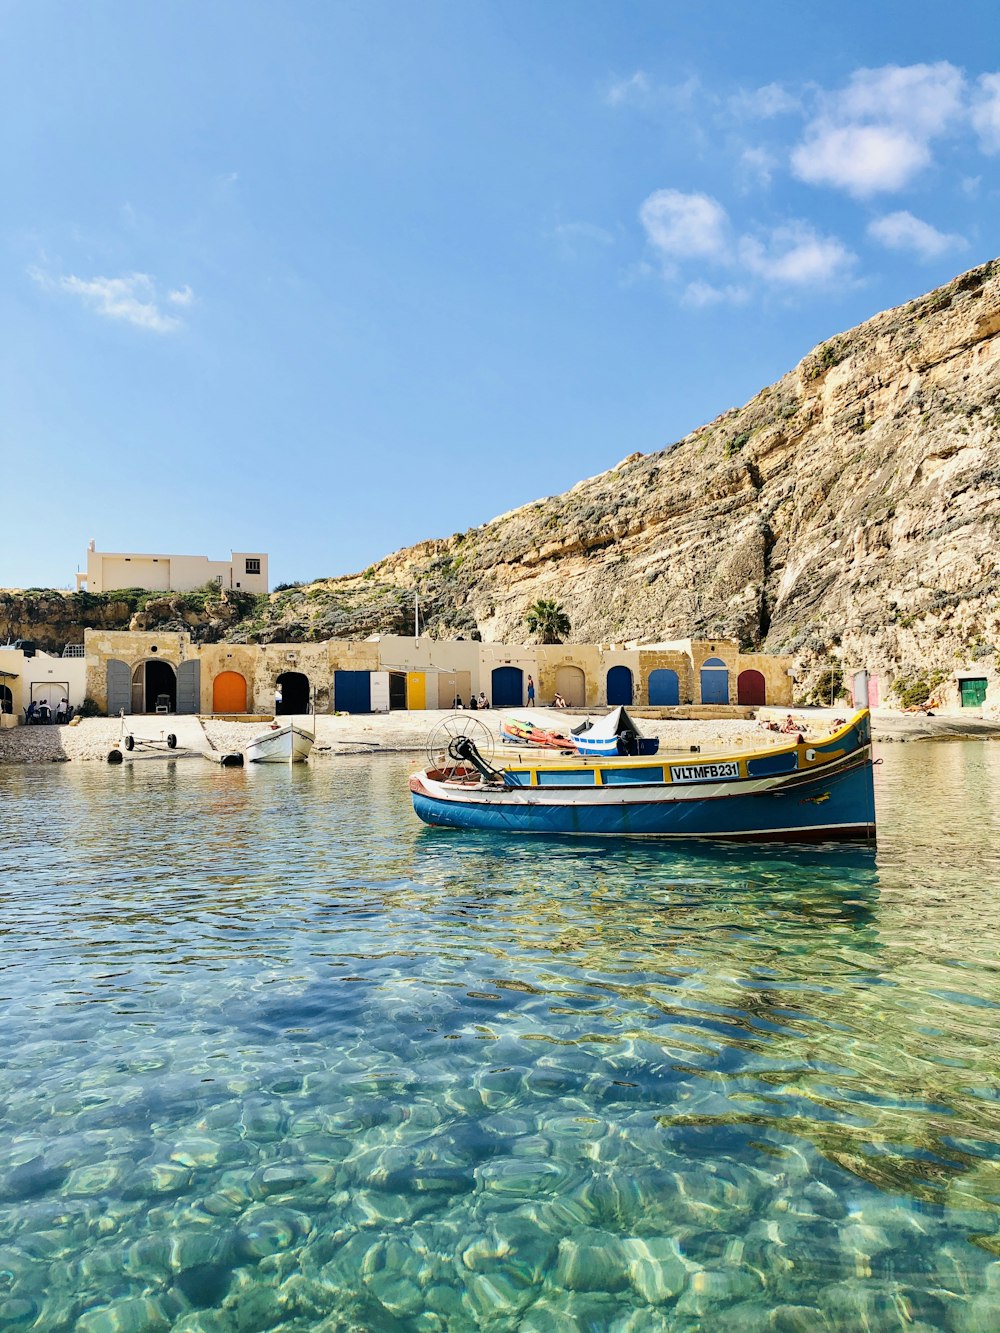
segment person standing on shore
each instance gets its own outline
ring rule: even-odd
[[[535,688],[532,676],[529,673],[527,680],[527,707],[533,707],[535,702]]]

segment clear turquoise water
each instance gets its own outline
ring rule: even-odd
[[[518,841],[424,830],[409,813],[405,760],[333,760],[295,769],[225,770],[181,762],[1,770],[0,1327],[95,1330],[323,1330],[994,1329],[1000,1326],[1000,745],[886,745],[879,777],[880,852],[704,852],[559,841]]]

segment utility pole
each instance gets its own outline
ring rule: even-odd
[[[419,601],[417,592],[415,590],[414,599],[414,612],[415,634],[415,638],[420,638],[419,619]]]

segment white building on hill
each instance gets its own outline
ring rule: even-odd
[[[76,589],[96,593],[128,588],[140,588],[156,591],[190,591],[211,581],[228,590],[236,589],[256,593],[268,593],[268,555],[260,552],[232,552],[230,561],[214,561],[202,556],[167,554],[123,553],[97,552],[92,540],[88,545],[86,571],[76,574]]]

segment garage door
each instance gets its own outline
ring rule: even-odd
[[[362,671],[335,671],[334,676],[334,707],[337,712],[366,713],[371,711],[371,690],[370,673]]]
[[[492,707],[522,706],[524,702],[523,672],[520,668],[506,666],[495,668],[492,672]]]

